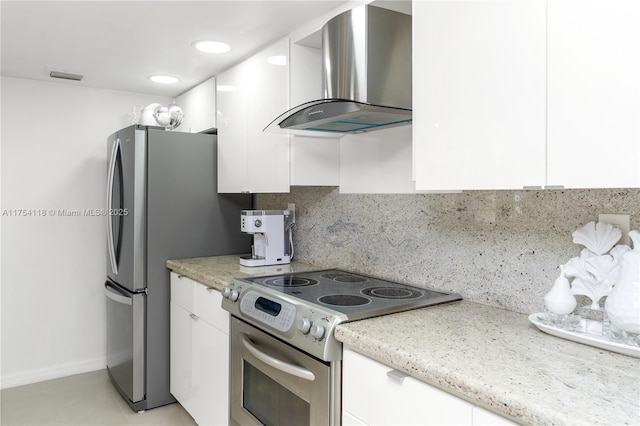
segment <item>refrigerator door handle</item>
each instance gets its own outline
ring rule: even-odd
[[[112,202],[113,194],[113,188],[115,173],[117,154],[120,148],[120,139],[116,138],[113,145],[108,169],[107,190],[107,204],[106,202],[107,210],[107,236],[108,254],[111,266],[114,274],[118,275],[118,268],[115,251],[113,225],[112,218],[110,214],[113,208]]]
[[[114,288],[107,282],[105,285],[105,293],[108,298],[116,302],[127,305],[132,306],[132,298],[124,296]]]

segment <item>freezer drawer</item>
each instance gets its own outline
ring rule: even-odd
[[[105,293],[107,297],[107,367],[111,378],[120,392],[134,405],[145,398],[145,325],[146,293],[131,293],[109,280],[105,284]]]

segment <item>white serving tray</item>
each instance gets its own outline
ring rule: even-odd
[[[540,317],[544,317],[545,313],[535,313],[528,316],[529,321],[542,331],[555,336],[580,343],[638,358],[640,358],[640,348],[612,341],[608,336],[603,335],[599,335],[576,331],[569,331],[551,326],[542,322]]]

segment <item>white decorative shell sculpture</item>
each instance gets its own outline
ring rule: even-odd
[[[573,276],[574,278],[571,284],[571,290],[573,294],[587,296],[592,300],[591,309],[597,310],[600,309],[599,301],[605,296],[609,295],[619,275],[619,266],[617,261],[610,255],[606,255],[596,256],[587,249],[583,249],[581,253],[580,257],[573,258],[565,265],[566,271],[568,276]]]
[[[605,296],[609,295],[618,279],[620,271],[619,260],[629,248],[628,246],[617,246],[612,249],[623,233],[611,224],[600,222],[590,222],[573,232],[573,242],[585,246],[578,257],[572,258],[565,266],[566,275],[574,278],[571,284],[572,294],[588,296],[591,300],[591,309],[596,310],[600,309],[599,301]]]
[[[617,228],[610,224],[601,222],[594,222],[592,221],[573,232],[573,242],[584,246],[589,250],[597,255],[601,255],[607,253],[620,239],[622,235],[621,231]]]
[[[619,280],[604,304],[610,321],[613,325],[623,331],[640,334],[640,232],[634,230],[628,233],[630,238],[633,242],[633,250],[628,251],[624,254],[621,264],[622,270]]]

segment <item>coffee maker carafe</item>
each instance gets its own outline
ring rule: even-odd
[[[261,266],[283,264],[289,264],[293,254],[291,237],[292,217],[290,210],[241,210],[241,231],[252,235],[253,239],[252,252],[250,256],[240,256],[240,264],[246,266]]]

